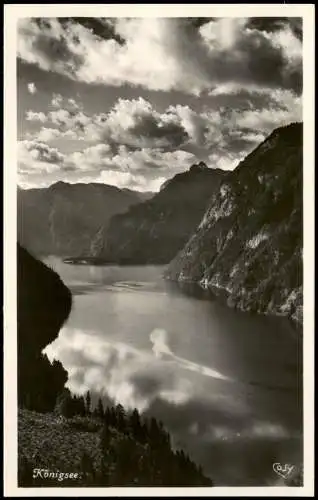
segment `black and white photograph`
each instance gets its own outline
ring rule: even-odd
[[[110,495],[113,490],[153,495],[157,488],[199,496],[230,488],[238,492],[269,487],[301,496],[305,486],[312,486],[311,460],[314,450],[305,446],[305,433],[313,429],[313,413],[305,413],[305,393],[313,401],[311,381],[306,392],[305,370],[311,375],[311,358],[306,362],[304,347],[307,337],[313,346],[311,293],[304,296],[305,222],[314,221],[310,210],[304,215],[306,197],[312,201],[313,185],[313,152],[306,158],[304,145],[313,130],[313,96],[305,68],[306,26],[314,26],[314,5],[280,5],[269,5],[265,16],[259,9],[209,5],[177,6],[173,15],[167,6],[149,6],[144,16],[140,6],[85,6],[42,6],[32,11],[15,9],[12,25],[14,76],[8,120],[16,126],[16,137],[9,147],[16,152],[4,165],[7,192],[14,193],[10,216],[12,252],[8,257],[17,271],[6,279],[16,288],[16,328],[7,333],[17,351],[10,350],[12,377],[5,376],[5,395],[14,419],[4,425],[16,422],[16,479],[11,478],[19,495],[68,494]],[[312,226],[309,230],[309,255],[314,235]]]

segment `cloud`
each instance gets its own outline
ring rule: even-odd
[[[128,188],[140,191],[158,191],[161,185],[170,177],[186,169],[195,161],[194,154],[180,150],[165,152],[159,149],[144,149],[131,151],[124,146],[119,147],[118,151],[114,154],[110,145],[103,143],[96,144],[81,150],[66,154],[39,141],[43,138],[54,139],[59,132],[54,129],[42,128],[39,134],[37,134],[38,140],[28,138],[18,143],[18,161],[19,181],[22,187],[30,187],[37,186],[40,181],[41,186],[49,185],[57,180],[68,180],[72,182],[99,182],[116,186],[120,188]],[[64,137],[71,132],[66,130]]]
[[[43,173],[49,173],[63,168],[65,158],[63,154],[59,152],[56,148],[52,148],[42,142],[23,140],[18,143],[18,172],[22,174]]]
[[[66,98],[61,95],[62,94],[53,93],[51,102],[51,106],[55,108],[61,108],[63,107],[69,110],[74,112],[76,110],[82,109],[82,104],[78,102],[73,98]]]
[[[100,174],[99,178],[95,179],[95,182],[100,182],[111,185],[114,185],[120,188],[127,188],[138,191],[144,191],[157,192],[165,181],[166,181],[166,177],[158,177],[150,179],[143,175],[133,174],[129,172],[104,171]]]
[[[49,112],[48,117],[48,121],[55,125],[59,127],[61,131],[71,130],[78,135],[79,139],[86,131],[88,126],[91,122],[91,118],[86,115],[81,111],[69,109],[64,109],[60,108],[60,109]]]
[[[112,163],[117,166],[118,169],[123,170],[155,173],[170,175],[186,170],[195,160],[195,156],[191,153],[183,150],[167,151],[157,148],[152,149],[148,148],[132,151],[131,151],[125,146],[120,146],[118,149],[118,153],[112,157]]]
[[[75,106],[72,101],[68,110],[64,107],[67,100],[62,96],[58,100],[60,107],[46,113],[27,110],[26,120],[36,122],[42,125],[41,129],[25,134],[25,139],[31,143],[41,142],[45,143],[62,139],[80,140],[92,145],[85,148],[79,146],[77,151],[63,154],[57,158],[55,173],[67,180],[72,171],[72,182],[101,182],[142,191],[157,191],[165,180],[180,172],[186,170],[197,161],[197,151],[210,167],[231,170],[276,128],[294,121],[302,121],[302,100],[290,91],[275,90],[270,94],[257,92],[256,109],[253,104],[254,93],[244,95],[243,105],[223,106],[213,110],[206,106],[201,112],[195,111],[188,105],[171,105],[160,113],[147,100],[118,100],[109,112],[90,115],[86,114],[79,103]],[[34,172],[48,172],[48,168],[37,164],[36,168],[27,167]],[[22,182],[29,185],[40,180],[37,176],[30,179],[23,178]],[[52,177],[46,177],[46,184],[41,178],[41,184],[48,185],[57,179]],[[183,143],[180,148],[178,144],[182,137]],[[63,157],[63,163],[59,160]]]
[[[113,154],[110,146],[106,144],[101,143],[73,153],[69,154],[65,162],[71,167],[82,172],[90,172],[94,171],[100,174],[99,181],[112,184],[117,180],[118,187],[128,187],[137,186],[143,190],[147,190],[147,186],[159,187],[167,178],[186,169],[194,162],[195,158],[193,154],[181,150],[177,150],[172,152],[165,152],[159,149],[143,149],[131,151],[124,146],[120,146],[117,153]]]
[[[26,135],[26,138],[31,140],[36,138],[38,142],[46,142],[44,143],[50,142],[57,139],[61,137],[61,133],[58,129],[42,127],[39,132],[30,133]]]
[[[34,83],[33,82],[29,82],[31,83],[28,83],[27,87],[30,94],[35,94],[37,91],[37,89]]]
[[[117,144],[122,144],[134,148],[163,148],[167,150],[172,150],[184,145],[191,144],[198,146],[205,146],[205,136],[209,129],[220,126],[219,114],[210,112],[209,114],[196,112],[187,105],[171,105],[161,113],[154,108],[151,103],[141,98],[131,100],[119,99],[108,113],[96,117],[93,121],[99,125],[99,129],[96,133],[101,139],[105,138]]]
[[[63,101],[63,99],[62,95],[54,93],[52,97],[51,104],[54,107],[59,108],[61,105]]]
[[[27,140],[43,142],[47,143],[61,139],[71,139],[77,141],[82,139],[77,135],[76,130],[68,129],[64,130],[64,131],[59,128],[41,127],[41,129],[37,131],[29,132],[25,132],[24,138]]]
[[[205,144],[207,149],[212,152],[208,155],[208,164],[212,167],[221,168],[227,170],[233,170],[244,157],[248,154],[270,134],[274,129],[288,124],[292,122],[302,121],[302,101],[300,97],[296,97],[292,92],[276,90],[269,95],[264,95],[264,105],[255,109],[253,105],[252,94],[250,107],[245,106],[244,109],[227,107],[221,108],[216,115],[214,126],[209,126],[205,138]]]
[[[203,26],[201,31],[211,53],[211,69],[218,74],[218,84],[234,83],[244,85],[255,85],[261,88],[274,88],[292,90],[300,94],[302,85],[302,49],[300,40],[295,36],[289,25],[282,25],[280,29],[273,32],[262,31],[252,27],[248,19],[228,18],[230,19],[219,19]]]
[[[81,151],[77,151],[68,155],[67,161],[69,165],[75,167],[73,168],[84,171],[86,170],[91,171],[93,167],[97,171],[101,171],[105,168],[108,168],[112,166],[111,159],[112,161],[111,151],[110,146],[105,144],[98,144],[91,147],[89,147]]]
[[[188,139],[187,133],[175,114],[171,113],[158,113],[149,102],[140,97],[139,99],[129,100],[119,99],[111,110],[105,117],[105,125],[102,132],[109,139],[117,143],[139,148],[148,147],[162,147],[175,148],[185,143]]]
[[[26,111],[26,120],[28,121],[32,121],[36,122],[37,121],[43,123],[45,123],[48,119],[45,113],[41,112],[35,112],[31,110],[27,110],[29,111]]]
[[[41,112],[34,112],[30,110],[26,112],[26,120],[51,123],[62,131],[71,130],[80,139],[92,141],[105,141],[117,145],[125,145],[132,149],[141,148],[163,148],[167,150],[175,149],[187,143],[201,143],[206,120],[187,106],[171,106],[161,113],[154,108],[149,101],[142,98],[129,100],[119,98],[108,113],[103,113],[88,115],[83,111],[82,106],[73,99],[66,99],[59,95],[54,95],[51,104],[55,109],[45,114]]]
[[[52,142],[61,156],[55,158],[57,163],[41,161],[34,162],[30,150],[22,147],[19,168],[21,185],[30,187],[39,184],[44,186],[60,179],[72,182],[101,182],[142,191],[157,191],[163,183],[177,173],[186,170],[199,159],[204,160],[210,167],[231,170],[277,127],[302,119],[302,99],[291,90],[264,87],[250,81],[244,88],[236,82],[228,81],[211,89],[200,107],[182,104],[173,104],[159,110],[147,99],[140,97],[136,99],[118,99],[108,112],[88,113],[81,102],[71,97],[54,92],[47,112],[28,110],[25,115],[26,122],[32,122],[32,128],[22,136],[30,144],[45,142],[49,151]],[[244,26],[246,31],[256,31],[244,20],[227,22],[218,20],[205,22],[200,29],[205,32],[206,43],[225,48],[236,43]],[[285,34],[290,41],[291,29],[283,21],[270,31],[268,27],[257,30],[265,37],[271,36],[272,44],[285,46],[291,64],[300,58],[299,46],[283,42]],[[71,146],[67,145],[65,139],[72,139]]]
[[[134,151],[142,151],[155,150],[152,157],[156,156],[155,151],[170,152],[179,150],[194,151],[199,148],[207,160],[209,154],[218,155],[221,163],[229,155],[237,152],[237,159],[250,152],[258,143],[261,138],[268,134],[275,128],[293,121],[302,121],[302,100],[291,91],[262,89],[254,86],[243,90],[236,85],[229,84],[212,91],[211,100],[231,96],[231,105],[212,108],[206,104],[201,111],[195,110],[188,105],[171,105],[160,112],[148,101],[141,97],[137,99],[118,99],[108,112],[88,115],[84,110],[82,104],[55,94],[52,100],[57,108],[46,113],[27,111],[25,120],[49,124],[51,129],[56,127],[60,132],[60,136],[89,142],[110,144],[114,153],[124,146],[132,151],[131,160],[128,159],[128,151],[125,152],[125,162],[134,163]],[[50,140],[59,137],[56,132],[49,134],[44,130],[42,135]],[[122,155],[115,159],[122,163]],[[153,159],[147,160],[149,164],[154,163]]]
[[[269,17],[259,17],[255,18],[250,18],[247,23],[247,27],[256,29],[260,31],[264,31],[268,33],[273,33],[278,32],[287,28],[291,30],[297,39],[302,40],[302,19],[293,17],[290,18],[282,17],[273,18]]]
[[[211,91],[219,85],[233,82],[243,85],[253,84],[262,87],[288,89],[300,93],[302,87],[301,25],[288,20],[276,22],[274,18],[267,22],[267,28],[257,22],[253,24],[250,19],[231,18],[227,19],[215,18],[203,24],[186,18],[121,18],[100,22],[98,28],[92,29],[86,24],[75,20],[41,19],[26,18],[19,21],[18,55],[21,60],[35,64],[45,71],[52,71],[72,79],[90,84],[141,86],[148,89],[165,91],[176,90],[191,94],[198,95],[205,91]],[[107,27],[107,36],[103,35],[101,26]],[[268,28],[272,21],[273,29]]]
[[[56,128],[50,128],[51,131],[55,130],[57,131],[50,134],[45,129],[41,131],[43,137],[47,136],[49,141],[59,137],[66,137],[79,140],[84,139],[85,134],[93,138],[93,135],[89,133],[88,126],[91,125],[98,116],[89,117],[82,111],[83,105],[72,98],[66,98],[59,94],[53,94],[50,105],[54,109],[45,113],[43,112],[37,112],[30,110],[26,110],[25,119],[29,121],[44,123],[49,123]],[[36,136],[37,132],[33,134]]]

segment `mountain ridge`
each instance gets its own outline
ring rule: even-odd
[[[17,192],[18,210],[18,239],[22,245],[36,255],[48,255],[52,254],[66,256],[70,254],[75,255],[89,254],[91,242],[102,226],[107,226],[108,222],[113,215],[124,212],[132,205],[150,196],[149,193],[144,194],[129,190],[122,190],[116,187],[99,183],[68,183],[59,181],[46,188],[33,188],[26,190],[19,188]]]
[[[204,212],[209,199],[213,192],[218,186],[222,178],[226,176],[227,172],[217,169],[210,168],[201,162],[167,180],[158,192],[151,199],[130,207],[126,213],[113,216],[107,230],[96,247],[93,257],[110,262],[125,264],[157,264],[168,263],[185,243],[189,236],[199,222]]]

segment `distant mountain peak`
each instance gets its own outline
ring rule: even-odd
[[[49,186],[49,189],[59,189],[64,188],[70,186],[70,183],[69,183],[62,181],[58,181]]]
[[[195,164],[192,165],[189,170],[190,172],[197,171],[207,170],[209,167],[204,163],[206,162],[200,161],[199,163]]]

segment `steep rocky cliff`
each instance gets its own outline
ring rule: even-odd
[[[52,366],[48,359],[41,351],[57,337],[60,329],[68,317],[72,304],[71,293],[56,273],[41,262],[32,257],[27,251],[18,244],[17,265],[17,316],[18,350],[18,400],[19,406],[42,411],[49,411],[54,408],[56,396],[62,390],[67,379],[67,373],[59,362],[54,362]]]
[[[95,251],[95,257],[104,258],[109,261],[123,264],[130,263],[136,264],[159,263],[168,263],[184,245],[200,221],[206,209],[208,201],[215,189],[219,187],[220,182],[227,175],[223,170],[210,169],[202,162],[191,167],[189,171],[178,174],[163,185],[161,190],[151,199],[130,208],[127,213],[113,217],[103,238],[99,233],[100,242],[99,251]]]
[[[256,312],[280,314],[288,316],[298,323],[302,323],[302,300],[303,296],[302,275],[302,142],[303,128],[299,122],[277,129],[230,173],[212,197],[207,210],[197,229],[187,243],[170,264],[165,277],[172,280],[198,282],[226,299],[228,304],[239,309]]]
[[[51,254],[65,256],[77,256],[90,254],[92,241],[100,229],[107,226],[109,220],[113,215],[125,212],[130,206],[143,200],[150,195],[127,190],[121,190],[115,187],[101,184],[71,184],[59,182],[47,188],[18,190],[18,238],[22,245],[36,255],[47,255]]]

